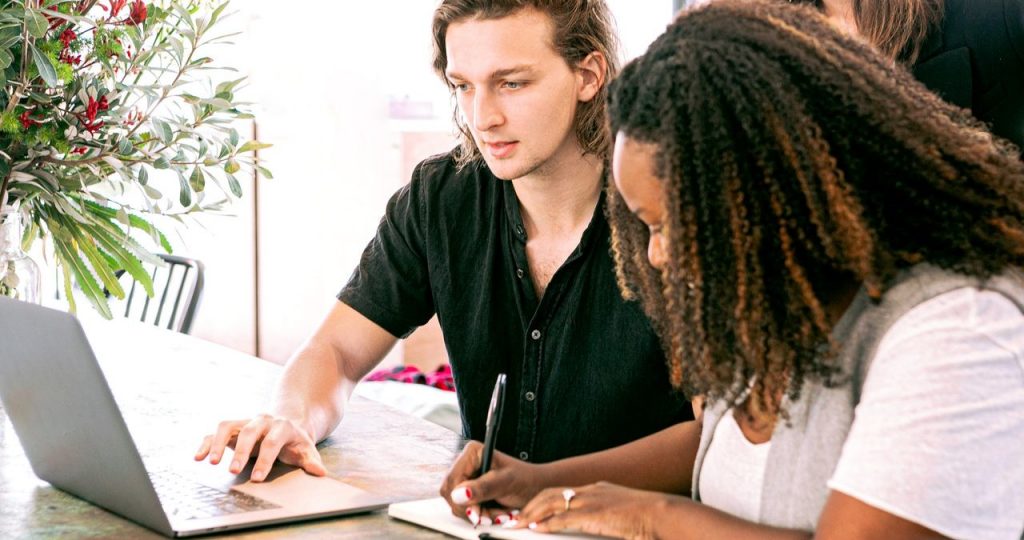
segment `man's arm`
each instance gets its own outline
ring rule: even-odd
[[[271,412],[251,419],[220,422],[216,434],[206,436],[194,459],[201,460],[208,458],[213,465],[219,463],[226,447],[234,448],[234,458],[230,467],[231,472],[240,472],[253,453],[258,455],[251,477],[255,482],[264,479],[275,460],[301,467],[311,474],[322,475],[327,474],[314,444],[331,433],[341,421],[348,400],[356,383],[372,369],[396,343],[397,338],[340,300],[328,314],[317,330],[290,359],[278,384]]]

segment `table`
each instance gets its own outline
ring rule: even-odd
[[[86,319],[83,324],[142,456],[178,456],[189,461],[204,435],[212,431],[220,420],[246,417],[263,410],[281,366],[196,338],[124,320],[103,321]],[[330,475],[366,490],[404,500],[435,497],[445,472],[466,441],[455,433],[370,400],[355,397],[340,427],[319,446]],[[156,533],[56,489],[34,476],[9,419],[0,407],[0,538],[163,538]],[[242,538],[439,539],[447,536],[388,518],[383,510],[367,514],[242,531],[227,536]]]

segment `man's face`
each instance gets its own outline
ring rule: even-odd
[[[447,68],[446,75],[455,89],[459,110],[489,168],[499,178],[511,180],[526,176],[580,150],[573,131],[573,122],[578,99],[589,99],[581,92],[583,77],[570,67],[552,46],[553,26],[548,15],[532,9],[525,9],[506,17],[492,20],[470,19],[451,24],[446,35]]]

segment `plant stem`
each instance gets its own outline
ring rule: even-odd
[[[22,89],[27,89],[29,85],[27,79],[27,72],[28,52],[31,45],[29,31],[27,22],[25,22],[22,37],[23,41],[22,54],[19,76]],[[4,113],[11,114],[23,96],[15,84],[14,89]],[[31,0],[26,3],[26,8],[30,8]]]
[[[6,205],[6,196],[11,175],[13,171],[9,171],[4,177],[1,185],[0,186],[0,205]]]

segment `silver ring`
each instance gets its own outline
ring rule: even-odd
[[[565,503],[565,511],[569,511],[572,500],[576,496],[576,492],[572,488],[567,488],[562,491],[562,495],[564,499]]]

